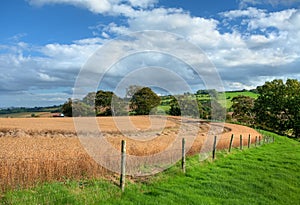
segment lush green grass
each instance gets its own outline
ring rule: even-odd
[[[67,181],[63,183],[55,183],[42,186],[29,190],[23,190],[6,193],[0,203],[15,204],[299,204],[300,200],[300,143],[293,140],[268,133],[270,135],[275,136],[275,144],[267,144],[260,147],[248,149],[241,151],[234,149],[230,155],[223,151],[217,153],[217,159],[214,163],[209,160],[199,163],[198,156],[188,158],[187,163],[187,171],[186,175],[182,174],[178,165],[163,173],[157,175],[149,179],[144,182],[132,183],[127,184],[126,190],[123,194],[116,185],[105,181],[91,181],[81,182]]]
[[[254,93],[255,92],[246,91],[244,92],[225,92],[227,98],[231,97],[229,98],[233,99],[232,98],[240,95],[244,96],[248,96],[255,99],[258,97],[258,94]]]
[[[258,97],[258,94],[248,91],[240,92],[242,91],[237,91],[235,92],[231,92],[219,93],[218,98],[219,103],[224,106],[228,109],[232,106],[232,101],[231,103],[232,98],[236,97],[240,95],[244,96],[248,96],[255,99]],[[165,95],[161,101],[161,106],[158,106],[162,109],[166,111],[168,111],[170,108],[169,104],[171,99],[166,96]],[[202,101],[206,101],[211,99],[209,98],[211,98],[209,94],[202,94],[200,95],[196,95],[198,101],[199,99],[200,103]]]
[[[252,98],[257,99],[258,95],[258,94],[248,91],[242,92],[238,92],[239,91],[235,92],[225,92],[225,96],[222,96],[222,94],[219,95],[219,99],[224,99],[225,97],[226,102],[223,102],[220,100],[219,101],[221,104],[224,103],[224,106],[225,104],[227,109],[229,109],[232,105],[232,101],[231,103],[232,98],[236,97],[240,95],[244,96],[248,96]]]

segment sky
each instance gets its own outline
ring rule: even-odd
[[[186,1],[180,0],[2,0],[0,8],[0,108],[23,106],[27,107],[57,105],[65,102],[77,88],[79,79],[94,83],[93,89],[100,88],[114,91],[120,86],[143,83],[166,90],[187,85],[192,91],[213,86],[216,82],[205,76],[213,75],[220,81],[224,90],[253,89],[269,80],[291,78],[300,80],[300,0],[190,0]],[[87,70],[90,75],[83,79],[83,75]],[[215,88],[220,90],[220,85]]]

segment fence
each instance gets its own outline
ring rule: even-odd
[[[106,166],[100,166],[88,156],[83,155],[76,158],[19,158],[0,158],[0,187],[3,192],[14,189],[31,187],[39,183],[55,181],[63,181],[67,179],[75,179],[75,180],[96,178],[103,177],[108,177],[118,184],[124,192],[125,186],[126,173],[137,173],[140,171],[149,174],[159,172],[167,168],[171,164],[175,164],[181,158],[181,168],[183,173],[186,173],[186,156],[200,153],[201,148],[197,147],[196,148],[192,147],[190,151],[186,150],[186,144],[189,143],[189,139],[183,138],[180,147],[164,152],[164,156],[155,161],[150,158],[142,158],[138,161],[130,158],[126,159],[126,142],[122,140],[121,147],[121,155],[112,155],[102,156]],[[211,153],[211,159],[214,160],[217,158],[217,150],[225,150],[229,153],[231,152],[233,147],[238,147],[241,151],[245,147],[250,148],[252,144],[254,147],[267,143],[274,142],[274,138],[258,136],[245,136],[241,135],[237,137],[232,134],[230,137],[222,137],[214,136],[212,141],[208,142],[208,149],[201,150],[202,154]],[[116,166],[120,171],[120,176],[104,168],[105,167]]]

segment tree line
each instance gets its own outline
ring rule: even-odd
[[[138,86],[130,86],[126,94],[126,98],[121,98],[114,94],[113,92],[100,90],[96,92],[91,92],[86,95],[82,100],[76,99],[77,100],[68,99],[68,101],[64,103],[62,107],[62,111],[65,116],[101,116],[109,116],[114,115],[118,116],[131,114],[134,115],[147,115],[160,104],[160,98],[151,88]]]
[[[233,112],[233,119],[244,124],[257,127],[264,129],[273,131],[277,132],[282,135],[295,136],[296,138],[300,138],[300,81],[293,79],[289,79],[285,82],[282,80],[276,79],[270,82],[265,82],[265,84],[257,87],[258,98],[256,99],[244,96],[237,96],[232,99],[233,105],[232,104]]]
[[[206,119],[225,120],[226,109],[219,104],[218,99],[218,92],[214,90],[199,90],[196,94],[186,93],[181,95],[167,96],[159,97],[151,88],[133,85],[128,88],[125,97],[121,98],[110,91],[105,91],[101,90],[89,93],[81,100],[75,100],[69,99],[62,107],[62,112],[67,116],[95,116],[128,115],[147,115],[150,113],[159,114],[160,110],[157,109],[159,105],[163,106],[165,105],[170,106],[166,114],[177,116],[181,115]],[[253,90],[259,95],[256,99],[246,96],[240,95],[231,99],[233,106],[229,109],[234,112],[230,116],[230,120],[254,127],[274,131],[284,135],[294,136],[300,139],[300,81],[293,79],[289,79],[285,82],[277,79],[260,86]],[[209,99],[198,99],[196,95],[206,95],[210,95]]]
[[[162,111],[158,109],[158,105],[166,105],[170,107],[170,109],[162,112],[170,115],[177,116],[181,116],[181,115],[206,119],[212,119],[212,105],[217,112],[214,112],[214,119],[221,120],[225,120],[225,115],[223,115],[226,111],[217,101],[217,93],[214,89],[214,95],[212,95],[211,99],[203,100],[197,99],[195,95],[190,93],[184,93],[183,95],[165,96],[159,97],[151,88],[132,85],[127,90],[125,98],[121,98],[114,94],[113,92],[100,90],[96,92],[90,92],[82,100],[74,100],[70,99],[62,105],[62,111],[65,116],[107,116],[136,115],[148,115],[149,113],[156,114],[160,114]]]

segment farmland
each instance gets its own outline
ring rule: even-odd
[[[234,149],[230,155],[224,152],[218,152],[218,159],[213,163],[208,160],[199,164],[198,156],[189,157],[187,161],[187,172],[185,175],[179,172],[179,164],[162,173],[152,177],[145,181],[142,179],[136,182],[130,180],[123,195],[117,186],[106,180],[83,180],[79,181],[69,180],[65,180],[62,182],[48,183],[28,190],[20,190],[6,193],[0,201],[0,203],[9,204],[124,204],[283,204],[298,204],[300,193],[300,175],[299,171],[300,161],[300,149],[299,142],[267,132],[262,133],[275,137],[275,143],[262,146],[241,151]]]
[[[232,98],[236,97],[240,95],[243,96],[247,96],[252,98],[255,99],[259,96],[255,93],[250,91],[227,91],[223,93],[218,93],[217,96],[218,101],[220,104],[225,106],[228,111],[232,105],[232,101],[231,103]],[[167,97],[169,96],[164,96],[166,97],[162,97],[161,103],[162,104],[158,107],[167,112],[170,108],[170,98]],[[196,94],[197,100],[200,102],[207,101],[211,99],[211,96],[208,94]]]
[[[68,178],[76,179],[102,177],[108,176],[114,178],[114,174],[97,164],[86,152],[77,136],[72,118],[13,118],[11,119],[0,119],[0,140],[1,148],[0,153],[1,165],[0,173],[1,183],[0,185],[3,190],[18,187],[29,187],[39,182],[58,180],[62,180]],[[127,141],[127,150],[128,154],[138,156],[152,155],[163,151],[172,145],[175,150],[180,150],[180,143],[181,139],[175,139],[181,129],[183,119],[173,117],[169,117],[165,119],[159,117],[151,118],[144,116],[131,116],[129,119],[133,126],[129,128],[125,117],[118,117],[119,123],[117,127],[116,121],[109,117],[97,118],[97,122],[101,130],[101,136],[104,138],[117,149],[119,149],[121,140],[124,139]],[[188,154],[192,155],[200,151],[202,146],[207,140],[208,131],[215,128],[222,128],[219,134],[220,138],[218,148],[227,148],[231,134],[248,136],[250,134],[253,136],[259,136],[257,132],[249,128],[237,125],[225,124],[224,129],[220,124],[188,119],[184,125],[184,130],[183,134],[191,148]],[[196,136],[191,136],[191,129],[196,129]],[[235,147],[240,142],[237,137],[234,142]],[[80,118],[84,121],[88,121],[88,118]],[[244,137],[244,145],[248,142]],[[140,137],[144,140],[135,140]],[[213,143],[209,139],[207,143]],[[82,124],[84,127],[89,125]],[[115,157],[119,158],[119,154]]]

